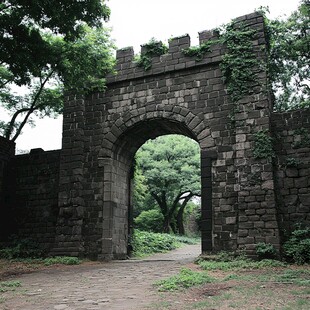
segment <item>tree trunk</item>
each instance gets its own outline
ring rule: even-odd
[[[178,194],[174,201],[170,207],[170,209],[168,206],[166,197],[166,193],[164,190],[159,197],[159,195],[155,193],[151,193],[151,194],[156,201],[159,206],[164,218],[162,230],[165,233],[169,233],[170,229],[171,228],[175,234],[178,230],[178,223],[176,223],[176,228],[175,225],[171,225],[172,220],[174,216],[174,214],[178,206],[180,198],[186,193],[183,192]],[[190,199],[190,198],[194,196],[190,191],[189,194],[185,197],[181,207],[181,209],[184,204],[183,211],[187,203]],[[184,231],[184,226],[183,229]]]
[[[166,214],[166,216],[164,216],[164,218],[162,230],[163,233],[169,233],[169,231],[171,219],[169,216],[169,214]]]
[[[180,208],[178,213],[177,216],[177,225],[178,233],[181,235],[185,235],[185,231],[183,219],[184,209]]]
[[[185,235],[184,222],[184,218],[183,220],[184,215],[184,211],[186,206],[188,202],[194,195],[191,193],[187,196],[186,196],[181,205],[181,207],[180,207],[176,217],[177,227],[178,233],[181,235]]]

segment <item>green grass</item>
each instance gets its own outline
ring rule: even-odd
[[[302,310],[308,310],[310,307],[310,303],[307,299],[303,298],[298,298],[298,299],[292,302],[290,302],[286,305],[285,306],[280,308],[276,308],[276,310],[297,310],[295,309]]]
[[[43,260],[44,265],[48,266],[56,264],[72,265],[76,265],[81,263],[81,260],[76,257],[58,256],[60,257],[55,257],[47,258]]]
[[[161,233],[157,233],[142,231],[136,229],[134,232],[133,239],[132,238],[133,256],[136,257],[141,257],[155,253],[160,253],[169,251],[177,248],[185,244],[197,244],[199,241],[199,239]]]
[[[229,261],[212,261],[203,260],[198,262],[198,263],[203,270],[220,270],[224,271],[237,270],[241,270],[258,269],[274,267],[285,267],[286,265],[285,263],[275,260],[270,260],[254,261],[247,259],[243,259],[245,258],[240,259],[236,258],[235,260]]]
[[[172,235],[174,239],[178,242],[182,244],[187,244],[191,245],[198,244],[201,242],[201,239],[197,237],[191,237],[176,235]]]
[[[210,277],[207,273],[203,272],[198,272],[194,271],[185,268],[181,270],[179,274],[157,282],[155,284],[158,288],[159,291],[175,291],[181,289],[204,284],[214,282],[215,280],[214,278]]]
[[[310,295],[310,288],[303,288],[305,289],[297,290],[292,290],[291,293],[293,295],[298,295],[296,296],[301,295]]]
[[[70,265],[76,265],[81,263],[82,262],[79,258],[75,257],[63,256],[54,256],[56,257],[40,258],[19,258],[10,260],[10,261],[15,262],[19,262],[27,264],[39,265],[43,265],[48,266],[57,264]]]
[[[0,293],[4,293],[3,292],[15,290],[16,287],[20,287],[21,286],[21,282],[19,281],[3,281],[5,282],[0,282]]]
[[[199,286],[208,283],[214,283],[215,293],[206,296],[200,295],[201,300],[193,301],[185,305],[184,309],[220,309],[225,306],[236,309],[247,308],[249,300],[253,300],[258,303],[258,306],[250,309],[264,309],[265,305],[270,305],[272,309],[291,310],[299,309],[303,310],[310,309],[310,302],[307,298],[310,286],[310,271],[306,267],[302,269],[276,260],[270,260],[254,261],[249,259],[242,255],[238,256],[228,253],[221,253],[220,255],[210,256],[197,260],[201,270],[182,269],[180,273],[169,278],[159,281],[155,283],[159,291],[166,292],[173,292],[182,299],[183,290],[195,286]],[[171,295],[164,294],[161,299],[164,303],[166,296],[171,299]],[[170,299],[170,307],[168,304],[166,309],[174,309]],[[216,273],[208,274],[207,271],[223,271]],[[210,287],[207,285],[206,293]]]
[[[300,270],[293,270],[289,269],[278,275],[275,275],[274,280],[278,282],[289,283],[301,286],[310,286],[310,270],[298,269]]]

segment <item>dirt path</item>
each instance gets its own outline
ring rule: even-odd
[[[111,310],[118,309],[124,310],[133,309],[144,309],[148,306],[158,302],[160,296],[152,286],[155,281],[172,275],[176,273],[185,265],[192,262],[200,253],[201,245],[189,245],[165,254],[157,254],[147,258],[140,260],[114,261],[109,263],[94,263],[77,266],[67,267],[45,270],[21,276],[13,279],[20,280],[22,286],[13,291],[2,294],[3,298],[0,304],[0,310],[16,310],[20,309],[27,310],[90,310],[107,309]]]

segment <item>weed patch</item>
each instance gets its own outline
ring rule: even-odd
[[[0,251],[0,258],[8,259],[23,258],[36,258],[41,257],[45,254],[44,253],[39,247],[37,243],[30,239],[18,239],[14,237],[12,237],[12,239],[11,243],[9,247],[1,248]]]
[[[203,270],[220,270],[224,271],[237,270],[242,270],[267,268],[276,267],[282,267],[286,266],[285,263],[275,260],[270,260],[268,259],[260,261],[254,261],[247,259],[234,259],[236,260],[228,261],[199,261],[198,263]]]
[[[275,281],[280,282],[298,285],[301,286],[310,286],[310,270],[285,270],[284,273],[279,274],[274,277]]]
[[[154,253],[166,252],[167,251],[172,250],[178,247],[176,240],[171,236],[173,235],[148,232],[143,231],[135,230],[132,242],[133,252],[133,256],[140,257]]]
[[[40,258],[24,258],[14,259],[10,261],[15,262],[23,263],[29,265],[43,265],[48,266],[57,264],[70,265],[76,265],[81,263],[81,260],[76,257],[62,256],[54,256],[56,257]]]
[[[305,228],[307,229],[297,229],[293,231],[288,241],[284,243],[283,250],[284,248],[284,253],[287,260],[294,262],[301,265],[302,264],[309,263],[310,261],[310,228]]]
[[[155,283],[156,286],[158,286],[158,290],[161,291],[175,291],[181,289],[204,284],[213,282],[216,280],[215,279],[204,272],[198,272],[194,271],[185,268],[180,271],[180,273],[167,279],[162,280]]]
[[[20,287],[21,286],[21,282],[19,281],[6,281],[4,282],[0,282],[0,293],[6,292],[9,291],[14,291],[16,287]]]
[[[155,253],[160,253],[169,251],[175,249],[179,247],[183,244],[197,244],[200,240],[197,238],[192,238],[162,233],[157,233],[142,231],[136,229],[134,232],[133,239],[132,238],[133,256],[136,257],[141,257]]]
[[[81,260],[76,257],[58,256],[60,257],[53,257],[44,259],[43,262],[45,266],[48,266],[56,264],[72,265],[76,265],[81,263]]]

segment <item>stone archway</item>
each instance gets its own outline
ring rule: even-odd
[[[111,231],[105,231],[103,238],[104,245],[109,245],[112,237],[112,248],[108,246],[104,246],[104,256],[108,256],[122,258],[126,257],[127,253],[128,215],[130,208],[130,178],[133,159],[136,152],[147,140],[152,139],[165,134],[181,134],[189,137],[197,141],[197,136],[188,127],[185,123],[185,117],[173,113],[170,118],[165,118],[159,112],[157,117],[148,119],[143,115],[141,115],[141,120],[130,126],[123,132],[117,138],[112,147],[110,161],[111,173],[106,174],[104,181],[111,190],[104,199],[104,209],[109,211],[109,215],[113,214],[113,223],[111,227]],[[212,217],[210,213],[206,219],[209,221],[202,233],[204,250],[212,249],[212,237],[211,233],[212,229]],[[210,197],[205,201],[203,198],[202,205],[202,210],[211,209],[211,193],[209,193]],[[103,146],[102,152],[107,155],[107,148]],[[211,182],[206,178],[202,178],[203,182]],[[108,220],[104,218],[103,221]]]
[[[270,129],[270,98],[260,89],[267,89],[267,72],[261,72],[258,77],[261,88],[253,89],[253,94],[242,99],[237,110],[228,96],[220,66],[226,48],[218,44],[212,45],[209,53],[200,61],[184,55],[181,50],[190,46],[189,35],[170,40],[168,53],[152,60],[152,68],[146,72],[133,61],[134,55],[132,47],[117,51],[117,74],[109,77],[107,81],[107,90],[86,96],[68,95],[64,109],[63,142],[60,163],[59,213],[53,254],[80,255],[103,259],[124,258],[127,252],[126,227],[126,213],[128,209],[128,179],[130,163],[135,152],[147,139],[166,133],[179,133],[189,136],[199,143],[201,151],[202,195],[202,251],[219,250],[235,250],[243,248],[252,256],[255,251],[255,243],[268,242],[279,248],[279,237],[272,168],[267,159],[255,159],[253,152],[255,135],[258,131]],[[238,19],[256,30],[253,46],[257,57],[263,60],[265,47],[263,17],[257,12]],[[211,30],[199,34],[200,44],[217,36]]]

